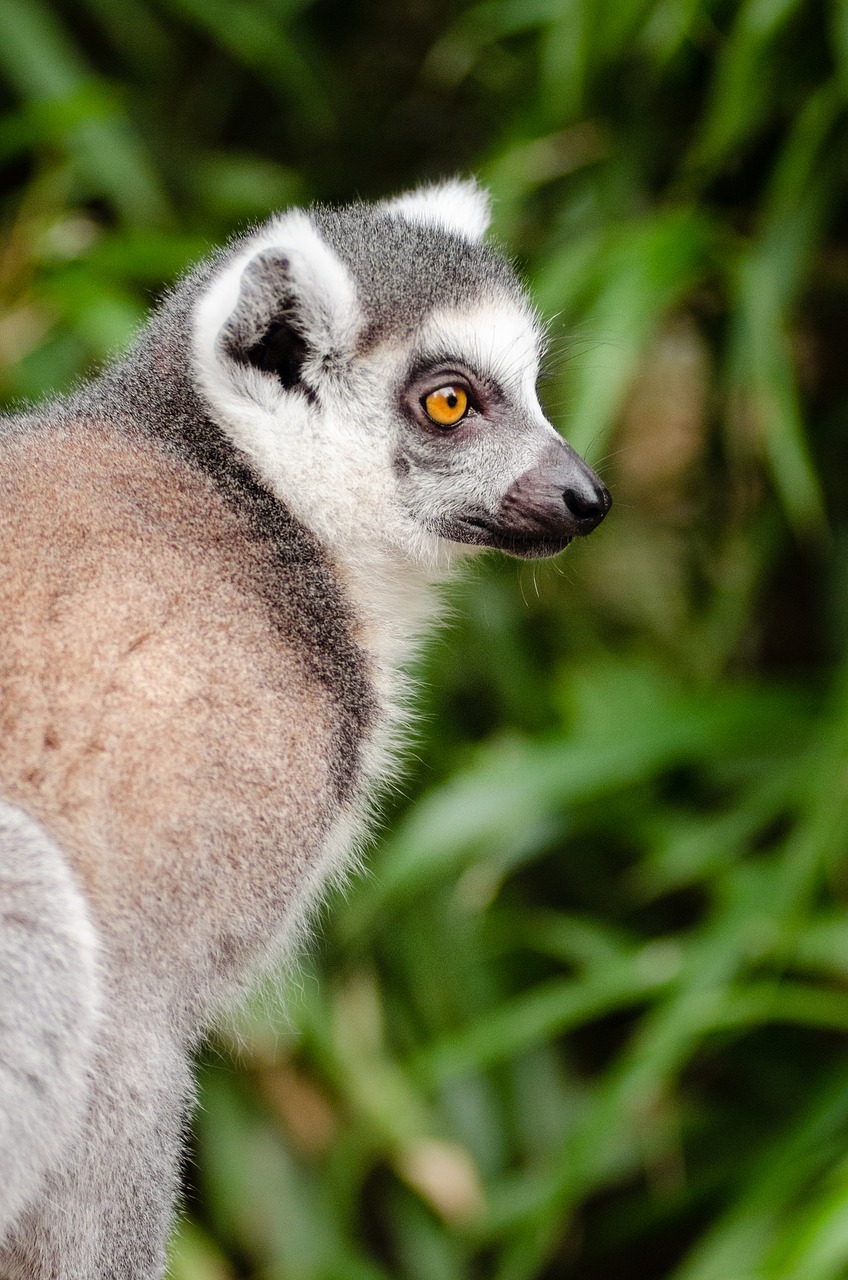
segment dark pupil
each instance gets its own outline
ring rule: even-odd
[[[451,410],[456,407],[458,403],[458,398],[454,390],[452,389],[447,392],[445,398],[448,406]]]

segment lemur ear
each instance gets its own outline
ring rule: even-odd
[[[417,188],[385,203],[382,207],[391,213],[417,223],[429,224],[473,242],[481,240],[490,223],[491,195],[474,180],[453,179]]]
[[[198,308],[198,338],[201,346],[213,345],[209,356],[274,375],[286,390],[311,381],[310,368],[317,374],[350,352],[357,325],[358,309],[355,287],[349,272],[318,233],[306,214],[298,210],[275,221],[235,259],[216,281]]]

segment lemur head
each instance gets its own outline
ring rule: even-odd
[[[289,211],[230,248],[206,285],[195,309],[194,346],[199,387],[213,414],[269,484],[303,521],[342,556],[371,550],[435,567],[461,549],[491,546],[525,558],[552,555],[597,526],[610,507],[610,496],[597,477],[544,418],[535,391],[542,342],[538,319],[509,263],[482,240],[489,219],[487,195],[472,182],[449,182],[416,191],[382,204]]]

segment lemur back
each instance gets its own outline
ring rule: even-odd
[[[161,1275],[178,1180],[182,1132],[191,1099],[189,1054],[216,1010],[297,937],[323,884],[349,864],[402,719],[403,663],[432,610],[433,589],[462,555],[492,546],[524,558],[552,554],[595,527],[610,506],[604,486],[543,419],[534,391],[541,341],[536,318],[508,263],[483,243],[487,200],[474,184],[449,182],[381,205],[285,213],[204,263],[170,294],[126,358],[75,395],[0,425],[0,1280],[150,1280]]]

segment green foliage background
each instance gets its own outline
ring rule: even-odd
[[[62,387],[124,344],[165,282],[233,228],[292,201],[378,196],[443,172],[476,171],[494,190],[496,231],[518,256],[553,327],[545,400],[554,419],[608,480],[617,505],[602,530],[552,565],[482,565],[457,590],[453,620],[427,651],[418,742],[363,875],[329,909],[280,1006],[268,992],[205,1055],[184,1225],[175,1246],[171,1280],[471,1280],[596,1280],[831,1280],[848,1275],[848,471],[848,2],[806,0],[371,0],[1,0],[0,394],[8,402]]]

